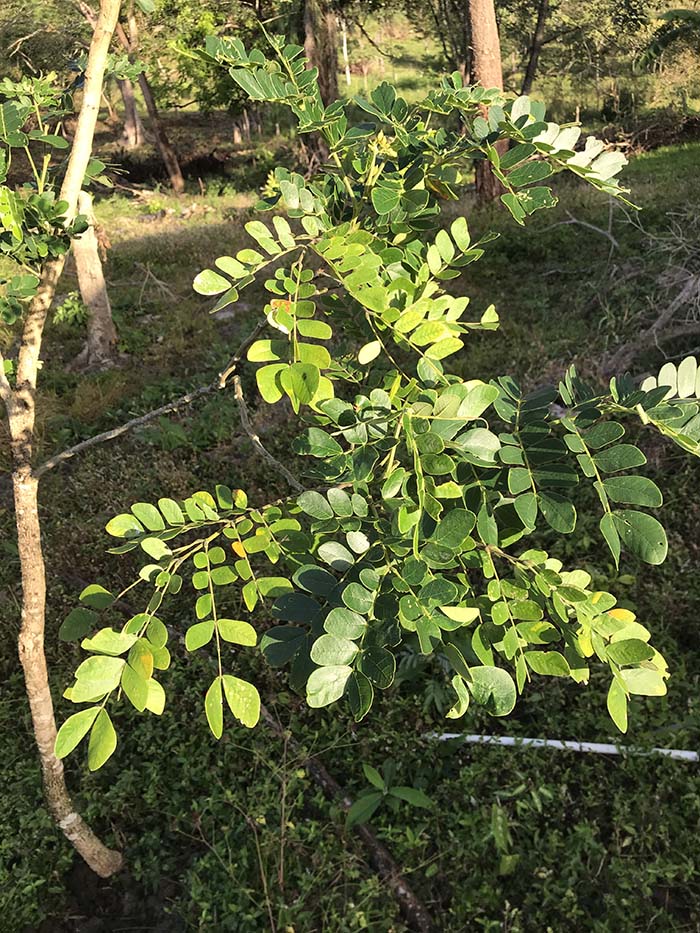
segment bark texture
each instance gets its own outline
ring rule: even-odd
[[[306,56],[311,66],[317,68],[319,87],[323,103],[327,106],[338,97],[338,48],[336,15],[330,6],[323,0],[305,0],[304,13],[304,47]]]
[[[472,80],[479,83],[486,88],[496,88],[503,89],[503,80],[500,43],[493,0],[468,0],[472,48]],[[478,161],[476,165],[475,179],[477,200],[481,205],[495,200],[502,192],[502,187],[493,174],[490,164],[486,161]],[[505,147],[500,142],[496,147],[499,152],[504,151]]]
[[[529,94],[531,90],[537,70],[541,50],[544,43],[546,22],[549,11],[549,0],[539,0],[537,14],[537,18],[530,45],[526,70],[522,86],[521,93],[525,95]]]
[[[88,218],[89,228],[73,242],[73,252],[81,297],[88,310],[87,335],[86,345],[73,365],[84,368],[96,368],[103,367],[114,360],[117,342],[117,333],[112,317],[112,312],[100,256],[91,195],[86,191],[81,191],[78,200],[78,212]]]
[[[54,756],[56,728],[44,648],[46,585],[38,507],[38,482],[32,471],[36,386],[44,325],[66,260],[62,256],[44,264],[39,288],[26,314],[18,358],[14,389],[7,380],[0,381],[0,392],[6,408],[11,441],[15,511],[22,584],[22,611],[18,647],[41,764],[45,795],[50,811],[66,837],[97,874],[107,878],[121,867],[122,855],[105,847],[75,810],[66,786],[62,762]],[[99,109],[108,50],[119,12],[119,0],[102,0],[89,52],[82,104],[60,197],[68,203],[68,219],[74,217],[84,176],[91,154],[95,125]]]
[[[117,80],[124,108],[124,119],[122,139],[127,149],[132,149],[141,145],[146,141],[142,122],[137,107],[133,84],[128,78]]]

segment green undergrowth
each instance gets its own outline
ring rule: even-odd
[[[313,781],[294,747],[262,725],[252,732],[231,726],[219,744],[209,734],[191,667],[212,661],[186,655],[182,641],[191,608],[186,598],[165,618],[175,637],[169,694],[177,698],[159,721],[125,713],[118,750],[104,769],[90,776],[76,755],[67,774],[78,803],[101,835],[124,848],[129,873],[95,887],[75,883],[74,857],[43,811],[27,709],[13,645],[18,625],[19,571],[6,486],[0,489],[0,609],[9,632],[0,655],[4,806],[0,809],[0,931],[73,930],[90,918],[96,930],[321,931],[404,931],[395,901],[373,871],[360,839]],[[313,751],[352,796],[368,789],[359,761],[378,767],[393,761],[399,782],[424,790],[435,802],[433,810],[379,808],[372,824],[436,920],[436,929],[448,931],[692,931],[700,928],[700,889],[695,864],[700,803],[699,766],[652,757],[606,758],[568,753],[462,746],[425,737],[451,727],[444,673],[413,655],[402,656],[397,685],[360,726],[307,708],[288,690],[285,679],[250,654],[264,700],[302,748]],[[242,247],[251,198],[208,193],[202,197],[105,198],[97,212],[112,243],[107,268],[123,356],[117,369],[81,377],[65,367],[84,339],[79,317],[49,327],[42,378],[40,452],[45,456],[211,380],[259,317],[260,296],[251,291],[230,316],[217,319],[191,290],[191,277],[216,256]],[[130,559],[107,556],[104,523],[134,501],[183,495],[222,481],[245,488],[258,504],[285,493],[284,481],[258,460],[241,428],[231,395],[223,391],[133,434],[88,451],[45,477],[41,496],[49,590],[47,648],[60,720],[68,709],[61,697],[79,650],[56,639],[58,625],[86,581],[96,579],[113,587],[130,580]],[[482,261],[478,283],[467,274],[458,286],[481,310],[495,298],[505,338],[497,344],[487,334],[471,337],[458,367],[466,379],[519,371],[528,388],[556,378],[573,359],[584,372],[624,325],[605,320],[599,298],[614,286],[616,270],[639,254],[641,233],[616,210],[610,230],[620,245],[610,256],[610,238],[569,221],[573,217],[608,231],[608,208],[576,190],[567,192],[567,208],[521,232],[496,212],[467,213],[476,232],[494,226],[503,234],[498,249]],[[617,574],[603,550],[593,521],[578,528],[575,549],[599,586],[613,586],[652,632],[672,671],[667,698],[633,701],[627,745],[697,748],[700,639],[693,634],[700,601],[698,466],[641,433],[649,477],[663,476],[670,547],[668,563],[637,580],[637,564],[627,558]],[[589,689],[548,685],[548,700],[531,688],[514,717],[501,722],[469,711],[463,731],[614,742],[602,688]],[[632,162],[626,175],[648,229],[663,230],[668,212],[700,201],[699,146],[657,150]],[[242,373],[261,438],[274,454],[289,464],[290,429],[285,413],[257,407],[253,379]],[[565,560],[574,547],[565,540],[556,555]],[[650,368],[662,359],[652,350]]]

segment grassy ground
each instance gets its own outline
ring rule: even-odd
[[[368,866],[366,851],[285,744],[262,726],[251,733],[231,726],[219,744],[207,731],[198,684],[207,661],[185,656],[180,637],[166,685],[172,700],[161,720],[124,713],[117,753],[102,771],[89,776],[79,755],[69,761],[68,776],[80,806],[101,834],[125,849],[128,872],[108,884],[86,874],[43,812],[29,722],[15,652],[19,583],[10,509],[0,500],[0,605],[7,631],[0,654],[4,805],[0,811],[0,932],[104,930],[311,931],[404,930],[395,903]],[[313,748],[351,794],[366,787],[360,763],[395,763],[400,781],[425,789],[437,804],[432,812],[379,810],[373,824],[444,931],[700,930],[700,890],[695,861],[700,785],[697,766],[654,758],[604,759],[565,753],[466,748],[425,739],[425,733],[445,727],[446,693],[432,668],[405,661],[399,684],[358,727],[331,713],[310,712],[252,653],[247,663],[267,702],[305,748]],[[107,269],[124,356],[118,369],[80,378],[65,367],[82,343],[80,308],[70,299],[48,331],[41,395],[40,451],[45,455],[210,380],[259,316],[255,292],[222,320],[190,288],[192,276],[215,257],[239,248],[252,200],[242,181],[176,200],[163,193],[135,198],[119,194],[101,200],[97,213],[112,243]],[[460,205],[477,233],[495,226],[503,235],[460,284],[479,310],[494,299],[503,319],[502,333],[475,336],[458,364],[466,378],[512,371],[531,386],[557,375],[572,359],[589,374],[608,342],[634,330],[648,306],[649,284],[619,292],[618,275],[640,257],[644,238],[621,214],[614,214],[612,231],[621,246],[610,256],[610,238],[567,221],[573,216],[607,230],[608,205],[573,185],[561,188],[563,206],[523,232],[498,212],[475,213],[468,199]],[[42,510],[49,579],[48,648],[59,718],[69,711],[60,694],[77,662],[78,650],[57,641],[57,628],[85,580],[117,584],[129,580],[130,560],[106,555],[105,521],[133,501],[183,495],[222,482],[246,488],[256,502],[286,492],[253,455],[229,397],[215,397],[142,433],[96,448],[45,477]],[[650,627],[674,670],[667,699],[633,701],[631,744],[698,747],[698,641],[695,622],[700,604],[698,465],[646,439],[650,470],[665,491],[671,557],[662,569],[643,568],[628,559],[617,576],[590,521],[558,547],[562,557],[580,560],[602,585],[616,587]],[[513,720],[495,722],[470,711],[463,730],[615,742],[600,682],[586,689],[548,684],[546,693],[535,685]],[[700,146],[655,151],[634,161],[626,174],[649,229],[663,230],[667,212],[700,200]],[[261,407],[255,419],[265,443],[282,458],[288,458],[287,414]],[[186,599],[166,618],[175,635],[183,632],[191,610]],[[654,352],[639,365],[660,363]],[[76,287],[68,275],[65,294]]]

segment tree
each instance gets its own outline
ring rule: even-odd
[[[258,209],[273,213],[271,222],[254,219],[245,226],[255,244],[197,274],[194,287],[224,309],[257,279],[270,295],[258,324],[219,376],[219,387],[231,382],[243,425],[250,424],[240,371],[244,358],[255,365],[258,392],[268,405],[288,399],[301,424],[294,450],[307,459],[304,484],[272,456],[249,427],[251,441],[294,491],[282,499],[252,506],[245,492],[222,485],[186,498],[139,502],[106,524],[118,551],[143,559],[137,581],[148,585],[143,610],[115,629],[113,612],[122,597],[95,583],[86,588],[62,627],[61,638],[81,641],[87,654],[65,696],[87,706],[67,719],[56,738],[56,753],[65,756],[89,733],[88,767],[99,768],[113,753],[118,739],[110,716],[120,698],[142,712],[162,713],[167,696],[158,675],[170,665],[165,608],[190,581],[195,619],[184,635],[188,652],[210,648],[214,676],[203,685],[204,712],[215,738],[224,732],[224,702],[238,722],[252,729],[262,713],[258,689],[231,671],[232,651],[258,646],[273,667],[290,667],[290,683],[316,709],[345,699],[358,722],[370,712],[376,691],[391,687],[399,649],[437,656],[450,672],[455,701],[449,717],[462,717],[472,701],[498,717],[508,715],[533,677],[565,677],[584,685],[599,666],[610,672],[607,707],[618,729],[626,732],[628,698],[665,694],[668,670],[647,629],[582,569],[568,569],[542,549],[538,528],[568,536],[578,524],[574,501],[581,481],[592,483],[600,502],[600,534],[617,566],[624,549],[652,566],[666,558],[664,527],[648,511],[662,504],[655,483],[632,472],[646,460],[638,446],[622,441],[628,419],[636,419],[700,457],[700,382],[694,357],[665,369],[638,387],[630,377],[615,378],[604,388],[589,386],[570,367],[560,384],[524,393],[510,375],[487,382],[452,375],[444,361],[462,350],[470,332],[498,329],[494,306],[464,318],[470,301],[447,293],[443,285],[482,255],[490,236],[474,243],[464,216],[439,229],[442,203],[460,197],[465,168],[475,158],[489,161],[504,190],[502,200],[517,223],[557,202],[545,180],[556,172],[570,172],[607,196],[626,199],[616,177],[626,160],[592,137],[575,153],[579,130],[544,121],[544,105],[524,97],[509,101],[499,90],[465,86],[454,74],[412,107],[384,82],[367,98],[324,105],[314,72],[307,69],[302,48],[279,37],[272,37],[269,59],[237,40],[211,39],[206,47],[252,99],[290,108],[302,134],[321,133],[333,164],[310,179],[278,167]],[[111,431],[52,458],[46,469],[119,432]],[[352,109],[362,110],[362,123],[352,124]],[[494,143],[513,144],[501,158]],[[450,130],[460,117],[467,131]]]
[[[468,0],[472,54],[471,80],[480,83],[483,87],[503,90],[503,81],[500,43],[493,0]],[[484,204],[495,200],[503,190],[501,185],[495,175],[488,160],[482,159],[476,162],[475,171],[475,184],[478,203]],[[496,145],[496,153],[503,154],[505,150],[502,143]]]
[[[57,107],[60,98],[43,79],[34,80],[30,95],[21,90],[16,101],[2,103],[2,170],[3,180],[14,148],[24,149],[34,169],[34,194],[1,186],[2,249],[16,265],[19,272],[8,281],[1,309],[6,321],[22,316],[21,340],[16,368],[0,354],[0,393],[8,420],[13,468],[12,476],[22,588],[22,617],[19,638],[19,651],[41,764],[47,804],[60,829],[94,871],[106,878],[120,868],[121,855],[106,848],[75,810],[66,786],[62,761],[54,753],[56,727],[44,647],[46,586],[38,503],[38,482],[32,463],[35,421],[35,400],[43,330],[72,237],[86,227],[76,217],[78,199],[89,164],[109,46],[119,13],[119,0],[102,0],[90,47],[81,108],[59,199],[55,201],[48,177],[50,155],[45,154],[38,167],[31,158],[30,138],[22,129],[31,113],[39,120],[31,138],[44,147],[64,145],[42,118],[40,104]]]
[[[530,93],[537,70],[539,59],[545,39],[545,30],[549,9],[549,0],[539,0],[537,11],[537,16],[528,53],[526,68],[521,90],[521,94],[526,95]]]

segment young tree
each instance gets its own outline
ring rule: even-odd
[[[62,761],[54,753],[56,727],[44,647],[46,585],[38,502],[38,480],[32,464],[35,421],[35,399],[44,327],[72,236],[85,227],[75,222],[79,196],[90,158],[109,46],[119,13],[119,0],[102,0],[89,51],[81,109],[58,203],[47,181],[50,156],[35,168],[36,193],[30,195],[2,186],[2,248],[17,264],[20,272],[9,281],[2,307],[6,319],[22,315],[21,339],[16,369],[0,355],[0,393],[7,415],[13,467],[12,477],[22,586],[22,616],[19,637],[19,651],[40,759],[47,805],[61,830],[94,871],[106,878],[120,868],[121,855],[106,848],[75,810],[66,786]],[[36,82],[36,100],[7,101],[2,106],[3,175],[14,147],[24,148],[32,165],[30,138],[21,130],[29,114],[39,111],[38,100],[47,98],[56,103],[44,82]],[[38,128],[32,137],[40,144],[60,146],[61,142],[40,119]]]
[[[394,681],[398,649],[437,656],[450,672],[456,701],[448,716],[463,717],[473,701],[498,717],[509,714],[533,677],[565,677],[584,685],[595,667],[609,671],[608,710],[619,730],[626,731],[629,697],[664,695],[669,670],[645,627],[582,569],[569,569],[542,549],[538,528],[569,536],[577,525],[576,497],[580,481],[592,483],[600,503],[600,533],[617,565],[624,549],[651,565],[665,560],[666,532],[649,510],[661,506],[661,492],[651,480],[632,472],[646,461],[638,446],[622,442],[626,420],[637,419],[700,457],[700,379],[695,358],[667,366],[639,387],[627,376],[597,390],[569,369],[559,385],[524,392],[510,375],[487,382],[450,373],[445,361],[462,350],[471,331],[498,328],[494,306],[465,318],[470,300],[447,293],[443,285],[480,257],[491,236],[474,243],[464,216],[439,229],[441,204],[459,198],[472,159],[488,160],[504,191],[501,199],[517,223],[558,200],[544,180],[561,171],[574,174],[608,196],[625,198],[616,177],[626,160],[592,137],[576,152],[579,129],[545,121],[543,104],[464,84],[454,74],[412,107],[384,82],[367,98],[324,105],[314,72],[307,70],[302,47],[271,36],[271,58],[234,40],[211,39],[206,47],[253,100],[288,106],[303,134],[321,133],[333,164],[310,179],[278,167],[258,209],[274,212],[270,223],[253,220],[245,226],[256,246],[219,259],[195,278],[195,289],[226,307],[257,279],[270,296],[257,326],[219,377],[220,387],[231,381],[244,424],[248,413],[239,372],[244,354],[255,365],[258,391],[268,405],[288,399],[301,424],[293,449],[308,459],[303,484],[250,433],[256,447],[283,475],[295,494],[266,504],[249,504],[245,492],[220,485],[178,501],[139,502],[107,523],[118,553],[143,554],[144,565],[133,584],[116,596],[98,584],[87,587],[61,629],[63,639],[79,639],[88,653],[65,696],[87,707],[69,717],[57,735],[56,753],[65,756],[89,733],[88,767],[97,769],[112,755],[118,742],[110,714],[119,699],[159,716],[167,699],[158,674],[170,666],[164,608],[190,580],[195,617],[184,636],[188,652],[211,646],[212,679],[204,684],[204,712],[214,737],[223,735],[225,703],[242,726],[255,727],[262,709],[257,687],[230,671],[237,650],[258,645],[272,666],[290,665],[290,683],[316,709],[346,698],[356,721],[367,716],[377,692]],[[135,585],[145,585],[144,609],[115,629],[113,607]],[[55,457],[52,465],[119,431],[113,431]],[[501,158],[493,144],[501,139],[513,145]],[[362,124],[352,125],[350,108],[362,110]],[[461,118],[467,132],[445,129]]]
[[[142,145],[146,141],[142,122],[138,112],[133,83],[128,77],[116,78],[124,109],[124,122],[123,139],[127,149],[132,149]]]
[[[531,90],[537,70],[540,55],[545,38],[546,23],[549,12],[549,0],[539,0],[537,10],[537,16],[528,51],[526,68],[521,90],[521,94],[528,95]]]
[[[495,88],[503,90],[503,80],[500,42],[494,4],[494,0],[468,0],[472,55],[471,80],[487,88]],[[483,204],[494,201],[504,190],[495,175],[488,160],[482,159],[475,164],[475,184],[478,203]],[[496,144],[496,152],[501,155],[505,150],[503,142]]]

